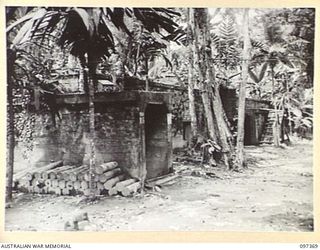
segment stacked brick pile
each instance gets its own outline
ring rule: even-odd
[[[48,194],[67,195],[90,195],[90,190],[89,183],[90,179],[89,168],[87,165],[79,166],[64,166],[61,160],[43,167],[22,172],[15,175],[15,179],[16,185],[19,190],[24,192]],[[107,162],[109,163],[104,163],[98,166],[94,169],[94,175],[93,190],[96,195],[112,195],[121,194],[124,196],[128,196],[138,191],[140,187],[140,182],[135,179],[130,178],[122,171],[117,162]]]

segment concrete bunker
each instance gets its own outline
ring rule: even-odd
[[[138,179],[145,178],[149,179],[161,176],[169,173],[172,167],[171,112],[171,94],[162,92],[129,91],[112,93],[95,93],[95,149],[96,165],[111,161],[117,161],[119,165],[127,175]],[[36,114],[36,130],[34,136],[34,156],[28,164],[34,166],[43,166],[55,161],[63,160],[65,165],[89,165],[89,124],[88,97],[84,94],[68,94],[55,95],[56,111],[61,119],[56,118],[54,123],[50,114]],[[26,164],[21,161],[16,164]]]

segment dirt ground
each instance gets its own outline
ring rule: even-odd
[[[237,172],[227,172],[217,168],[209,169],[216,175],[201,175],[203,168],[178,163],[175,168],[180,177],[173,182],[156,190],[145,193],[144,197],[138,196],[126,198],[120,196],[110,197],[104,197],[91,205],[82,201],[82,197],[22,194],[15,194],[15,201],[10,208],[6,208],[5,221],[5,229],[11,231],[21,230],[26,231],[59,231],[64,230],[64,224],[76,215],[86,211],[91,222],[86,225],[85,230],[113,231],[139,230],[150,231],[148,230],[222,231],[313,231],[313,200],[312,141],[299,141],[293,146],[277,149],[271,146],[254,146],[246,147],[246,155],[248,159],[248,169],[241,173]]]

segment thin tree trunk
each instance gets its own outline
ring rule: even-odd
[[[196,137],[198,133],[197,128],[197,120],[195,107],[194,86],[193,71],[194,63],[194,59],[193,57],[194,51],[193,47],[195,46],[194,42],[192,29],[194,26],[194,22],[193,17],[194,19],[193,13],[193,9],[188,7],[187,11],[189,24],[188,25],[188,35],[189,39],[188,50],[189,59],[188,72],[188,92],[189,104],[189,108],[191,123],[191,131],[192,139]]]
[[[217,140],[215,128],[214,124],[213,111],[212,106],[211,108],[210,93],[211,87],[206,80],[206,75],[207,71],[205,55],[206,42],[205,35],[205,28],[207,24],[207,20],[205,15],[206,13],[206,9],[199,8],[195,8],[194,10],[195,30],[194,28],[195,51],[195,61],[198,66],[198,71],[199,75],[201,96],[204,108],[207,126],[208,134],[211,139],[215,141]],[[200,44],[200,50],[199,46]]]
[[[79,59],[81,67],[81,71],[82,70],[80,74],[82,75],[82,86],[80,86],[79,91],[81,92],[83,91],[88,94],[89,93],[88,86],[88,71],[87,64],[86,60],[84,56],[80,56]]]
[[[236,150],[237,148],[236,157],[236,162],[238,167],[242,168],[244,164],[244,136],[245,114],[246,91],[246,86],[248,78],[248,69],[250,44],[249,29],[249,20],[248,16],[249,8],[244,10],[243,18],[244,32],[243,30],[244,38],[243,58],[242,67],[242,80],[240,86],[239,96],[238,113],[237,137],[237,141]]]
[[[280,137],[279,132],[279,128],[278,119],[279,121],[277,106],[275,100],[275,90],[274,73],[274,69],[275,68],[271,67],[271,71],[272,85],[272,97],[274,105],[275,119],[275,121],[273,127],[273,135],[274,145],[275,147],[279,147],[280,145],[280,141],[279,143]]]
[[[140,55],[141,43],[139,43],[138,46],[134,61],[134,74],[132,75],[136,76],[138,69],[138,60]],[[143,27],[141,24],[140,29],[139,38],[143,37],[142,36],[143,31]]]
[[[90,78],[89,85],[89,123],[90,143],[90,159],[89,168],[90,182],[89,180],[90,192],[91,196],[94,196],[94,176],[93,171],[95,167],[95,145],[94,141],[95,135],[95,121],[94,112],[95,114],[94,105],[94,88],[92,80]]]
[[[88,67],[89,65],[88,72],[89,78],[87,81],[89,93],[88,92],[89,112],[89,123],[90,145],[90,150],[89,154],[90,158],[89,165],[89,175],[90,177],[89,182],[90,194],[90,198],[94,198],[95,197],[94,186],[94,179],[95,157],[95,141],[94,143],[95,135],[95,116],[94,97],[94,93],[95,89],[96,81],[95,75],[97,66],[96,62],[96,58],[92,57],[92,59],[89,54],[88,59]]]

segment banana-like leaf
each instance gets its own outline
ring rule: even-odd
[[[72,11],[75,11],[81,18],[83,22],[83,23],[88,31],[90,31],[91,27],[90,29],[90,17],[88,13],[85,9],[75,7],[75,8],[72,9]]]
[[[128,17],[132,17],[133,13],[133,12],[132,8],[125,8],[125,12]]]
[[[169,42],[165,39],[164,38],[161,34],[154,32],[151,33],[152,38],[154,38],[155,42],[160,44],[164,44],[166,46],[170,45],[169,44]]]
[[[166,36],[163,36],[163,40],[164,39],[168,41],[173,41],[177,43],[179,45],[183,44],[187,44],[187,38],[186,33],[187,35],[186,29],[182,27],[180,27],[175,30],[175,31],[170,34]]]
[[[108,8],[102,7],[104,8],[100,8],[102,9],[102,13],[106,19],[107,17],[108,19]]]
[[[313,121],[312,118],[308,117],[304,117],[300,119],[300,121],[305,127],[309,128],[313,127],[312,126]]]
[[[47,11],[43,8],[40,8],[39,10],[35,12],[30,15],[31,18],[26,20],[25,18],[20,18],[22,19],[17,20],[16,25],[20,24],[24,22],[25,22],[23,26],[22,26],[14,39],[12,43],[12,46],[17,46],[27,41],[28,40],[35,22],[39,19],[43,18],[45,16],[46,12]]]
[[[262,67],[259,75],[258,81],[260,82],[263,78],[267,69],[268,65],[268,64],[269,63],[265,62]]]
[[[29,37],[31,29],[33,25],[33,20],[31,19],[24,23],[15,37],[12,42],[12,46],[16,47],[16,46],[20,45],[23,41],[27,40],[27,37]]]
[[[306,104],[302,106],[304,107],[302,108],[307,109],[313,109],[314,106],[311,104]]]
[[[163,29],[170,33],[174,32],[175,30],[178,26],[178,24],[173,21],[171,17],[166,14],[169,12],[166,12],[163,8],[161,11],[157,11],[151,8],[133,8],[133,12],[135,17],[143,24],[144,28],[150,32],[155,32],[160,33],[160,30]],[[162,14],[160,13],[164,13],[164,15]],[[164,16],[166,15],[169,17]]]
[[[131,33],[128,29],[124,22],[124,16],[126,13],[125,9],[123,8],[112,8],[114,9],[107,8],[105,12],[107,13],[107,15],[110,19],[115,27],[120,30],[121,29],[125,31],[130,37]]]
[[[108,27],[107,21],[104,16],[103,16],[101,20],[102,20],[103,23],[98,26],[98,32],[102,35],[106,37],[108,39],[109,39],[112,44],[114,43],[114,40],[113,35],[109,28]]]
[[[151,8],[155,11],[158,12],[162,12],[171,17],[178,16],[180,16],[180,13],[173,10],[174,9],[166,8]]]
[[[286,65],[290,67],[290,68],[294,68],[294,66],[291,62],[285,55],[281,54],[280,53],[278,57],[281,62]]]
[[[16,21],[14,22],[6,28],[6,33],[10,32],[12,29],[25,22],[33,18],[36,14],[36,12],[31,12],[33,13],[30,13],[22,17]]]
[[[248,72],[251,78],[255,83],[259,83],[259,79],[258,78],[254,73],[252,70],[252,69],[249,68]]]
[[[95,28],[97,29],[100,21],[101,13],[100,9],[96,8],[94,8],[93,11],[93,19]]]
[[[46,37],[46,34],[51,34],[54,30],[56,26],[57,26],[61,19],[61,15],[57,13],[56,15],[50,16],[52,17],[48,20],[46,28],[44,29],[43,36],[41,42],[42,45]]]

